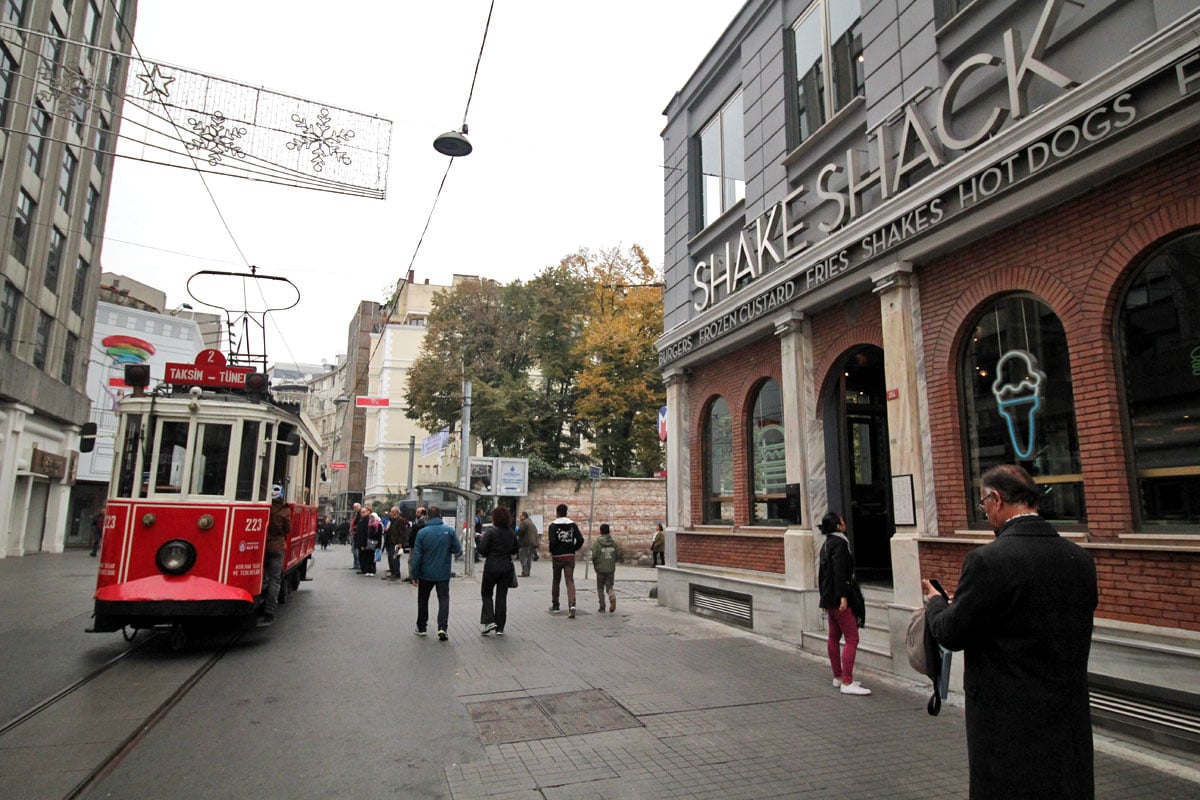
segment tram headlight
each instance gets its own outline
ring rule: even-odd
[[[196,551],[192,544],[182,539],[173,539],[163,544],[156,553],[156,562],[159,569],[166,574],[179,575],[186,573],[194,565],[196,558]]]

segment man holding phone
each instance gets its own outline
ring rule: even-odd
[[[1022,467],[1000,464],[982,474],[979,506],[996,532],[996,540],[966,555],[954,596],[948,600],[930,580],[922,580],[928,629],[944,648],[965,651],[964,684],[971,799],[1023,797],[1094,798],[1093,751],[1087,680],[1087,668],[1097,591],[1096,569],[1088,552],[1064,538],[1036,512],[1041,490]]]

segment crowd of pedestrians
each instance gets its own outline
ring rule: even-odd
[[[388,565],[382,580],[409,583],[417,588],[416,636],[428,636],[430,595],[436,595],[438,606],[434,630],[442,641],[448,640],[450,580],[454,575],[453,562],[465,553],[463,538],[445,522],[437,506],[410,508],[413,519],[409,519],[399,506],[392,506],[382,518],[368,506],[355,503],[348,519],[340,523],[327,516],[318,526],[318,545],[325,550],[333,543],[349,544],[356,574],[375,575],[381,562]],[[489,525],[484,526],[484,517],[476,517],[474,540],[476,561],[482,561],[480,620],[481,635],[505,635],[509,590],[518,587],[520,578],[531,577],[533,563],[538,560],[541,534],[527,511],[522,511],[515,522],[509,509],[499,505],[491,512]],[[552,564],[552,613],[561,613],[560,597],[565,594],[569,619],[576,616],[575,564],[585,541],[578,524],[568,517],[568,506],[560,503],[556,508],[557,517],[547,526],[547,545]],[[586,555],[595,573],[599,612],[616,611],[615,572],[623,554],[607,522],[599,526],[599,535]],[[656,558],[662,550],[662,524],[658,525],[654,543]]]
[[[966,555],[954,593],[945,595],[936,581],[922,580],[928,633],[947,651],[965,650],[966,735],[971,798],[1043,797],[1090,798],[1094,796],[1092,737],[1087,684],[1087,667],[1097,595],[1097,572],[1088,552],[1064,538],[1037,513],[1039,486],[1019,466],[1003,465],[985,471],[981,481],[979,507],[994,528],[996,539]],[[387,560],[386,580],[406,580],[417,588],[416,636],[426,637],[430,619],[429,596],[437,594],[436,634],[447,642],[453,561],[464,553],[464,542],[435,505],[416,509],[411,521],[395,506],[382,519],[367,507],[355,504],[351,523],[325,519],[317,533],[323,550],[332,542],[350,542],[356,571],[374,576],[377,563]],[[827,623],[827,649],[833,685],[842,695],[868,697],[872,693],[853,676],[860,629],[865,623],[865,606],[855,573],[854,553],[844,517],[832,510],[821,519],[818,564],[819,603]],[[483,565],[480,583],[480,634],[502,636],[507,632],[509,592],[530,576],[542,537],[528,513],[522,510],[515,524],[508,508],[499,505],[490,514],[490,526],[477,516],[473,542]],[[576,618],[575,564],[586,540],[561,503],[545,531],[552,575],[550,613],[560,613],[564,593],[568,618]],[[616,611],[615,574],[623,553],[607,522],[585,555],[595,572],[598,613]],[[665,563],[666,536],[658,524],[650,548],[655,567]],[[273,511],[270,527],[275,538],[288,522]],[[401,575],[406,553],[408,577]]]

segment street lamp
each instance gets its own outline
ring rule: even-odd
[[[466,137],[469,128],[464,121],[461,132],[457,131],[449,131],[436,137],[433,144],[435,150],[444,155],[454,157],[469,155],[472,151],[472,145]]]

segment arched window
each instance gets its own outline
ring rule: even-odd
[[[783,506],[786,500],[786,462],[785,458],[782,398],[780,384],[771,378],[760,387],[749,422],[748,442],[750,450],[751,482],[752,489],[751,524],[786,524]]]
[[[733,466],[732,420],[728,405],[724,398],[718,397],[712,404],[705,422],[704,439],[704,501],[703,522],[708,523],[719,523],[732,524],[734,519],[733,502],[734,487]]]
[[[1117,333],[1125,383],[1125,405],[1127,409],[1141,525],[1155,529],[1178,527],[1193,534],[1200,525],[1200,231],[1177,238],[1157,250],[1135,274],[1119,310]]]
[[[1008,295],[984,308],[973,324],[964,347],[959,377],[965,402],[964,425],[969,472],[968,503],[974,525],[986,525],[986,519],[976,506],[980,476],[987,468],[1006,463],[1021,465],[1032,475],[1043,491],[1039,511],[1050,520],[1078,524],[1086,521],[1086,515],[1066,337],[1061,322],[1049,307],[1029,295]]]

